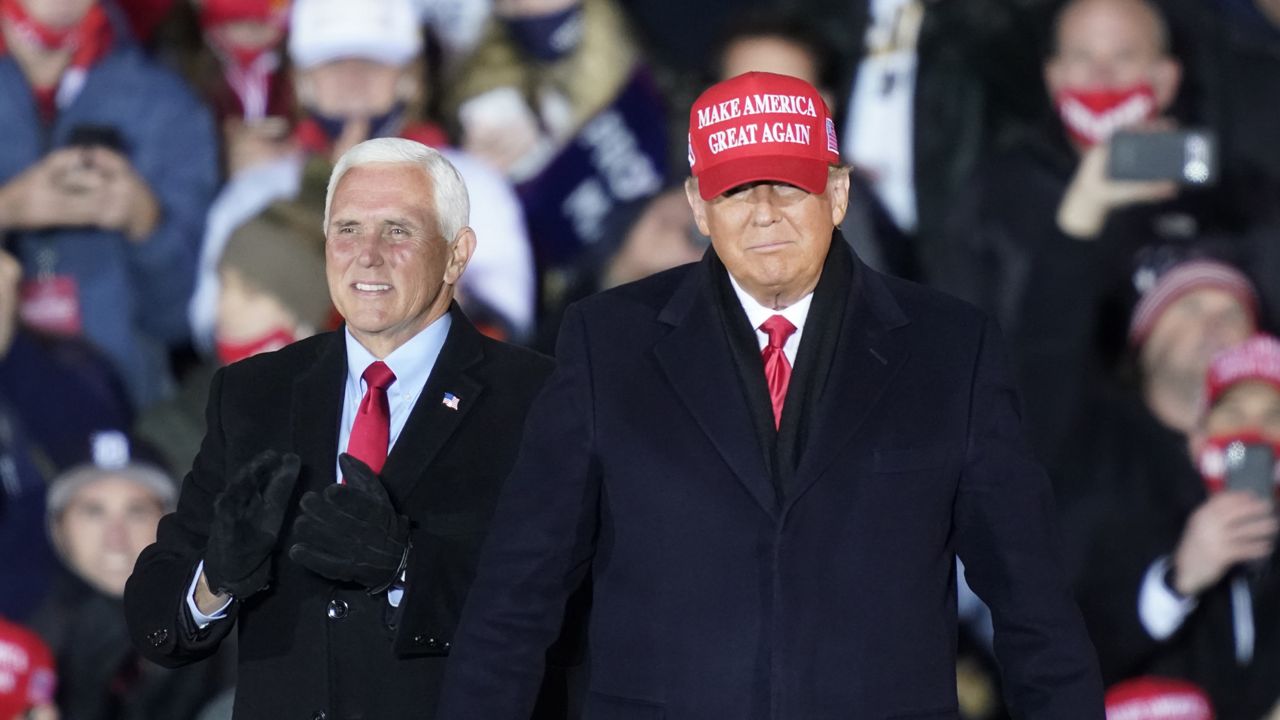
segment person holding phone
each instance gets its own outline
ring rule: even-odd
[[[1102,662],[1105,680],[1113,682],[1148,674],[1186,679],[1206,689],[1219,720],[1257,720],[1280,710],[1280,689],[1273,680],[1280,667],[1280,618],[1273,609],[1280,603],[1280,561],[1275,552],[1279,523],[1275,509],[1280,453],[1280,339],[1260,333],[1215,353],[1201,379],[1200,412],[1186,433],[1167,430],[1161,453],[1143,423],[1129,423],[1125,438],[1114,437],[1116,444],[1134,446],[1127,462],[1112,456],[1109,469],[1099,476],[1108,487],[1106,517],[1097,527],[1084,578],[1076,591]],[[1185,308],[1165,311],[1156,333],[1165,333]],[[1198,342],[1185,333],[1181,344],[1189,347]]]
[[[215,139],[209,114],[185,84],[118,35],[99,0],[0,0],[0,121],[0,233],[7,236],[24,269],[20,311],[24,323],[50,334],[83,337],[107,353],[138,407],[160,399],[170,387],[167,346],[180,344],[189,336],[184,310],[192,290],[201,228],[217,182]]]
[[[1078,451],[1078,425],[1090,422],[1087,400],[1124,344],[1122,308],[1147,287],[1149,258],[1161,257],[1160,271],[1184,248],[1210,236],[1228,237],[1238,218],[1231,197],[1216,190],[1187,189],[1169,181],[1115,180],[1106,173],[1118,131],[1152,133],[1175,126],[1185,104],[1180,99],[1182,63],[1172,48],[1166,19],[1152,0],[1072,0],[1063,5],[1052,28],[1052,49],[1044,64],[1046,123],[1009,137],[1004,150],[985,159],[981,170],[953,199],[948,241],[928,268],[930,283],[971,301],[995,315],[1010,339],[1017,376],[1025,392],[1030,437],[1038,455],[1055,471]]]

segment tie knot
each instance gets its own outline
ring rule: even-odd
[[[384,390],[392,384],[396,378],[394,374],[384,362],[380,361],[375,361],[367,367],[362,376],[362,378],[369,387]]]
[[[782,315],[773,315],[761,324],[760,329],[767,334],[769,347],[780,349],[784,346],[787,340],[798,328]]]

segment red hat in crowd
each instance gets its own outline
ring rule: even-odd
[[[56,680],[56,676],[51,651],[37,635],[15,624],[0,619],[0,718],[10,718],[20,716],[33,707],[52,703]]]
[[[1205,384],[1205,407],[1212,406],[1228,388],[1240,382],[1254,380],[1265,382],[1280,390],[1280,341],[1269,335],[1259,334],[1240,344],[1217,353],[1210,362]]]
[[[1157,677],[1142,677],[1120,683],[1108,690],[1105,697],[1106,720],[1214,720],[1214,714],[1207,695],[1197,686],[1187,682]]]
[[[1139,347],[1146,341],[1159,318],[1169,306],[1188,293],[1203,289],[1217,289],[1234,296],[1250,314],[1252,321],[1256,326],[1258,310],[1258,297],[1252,282],[1240,271],[1228,264],[1208,259],[1197,259],[1179,263],[1160,276],[1151,289],[1144,294],[1133,311],[1129,331],[1129,342],[1132,347]]]
[[[287,20],[290,7],[290,0],[201,0],[199,7],[201,24],[207,28],[230,22],[247,20],[252,21],[275,22],[283,26]]]
[[[814,194],[823,192],[826,188],[829,166],[840,162],[835,126],[825,101],[813,86],[799,78],[763,72],[749,72],[716,84],[701,94],[691,108],[689,130],[689,159],[692,175],[697,178],[701,197],[709,200],[736,186],[755,181],[777,181],[794,185]]]

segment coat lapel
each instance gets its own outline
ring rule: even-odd
[[[906,324],[907,320],[885,287],[882,278],[855,259],[856,267],[830,373],[821,396],[814,399],[818,404],[814,425],[800,459],[793,488],[786,496],[789,508],[824,472],[865,422],[907,358],[908,351],[891,330]]]
[[[685,405],[742,484],[770,516],[776,516],[778,509],[776,493],[764,462],[764,456],[751,423],[749,410],[734,365],[726,334],[713,303],[712,283],[709,274],[712,270],[708,257],[690,271],[659,316],[660,321],[673,327],[672,331],[655,345],[655,355],[677,396]]]
[[[345,343],[343,333],[339,331],[333,333],[310,367],[295,380],[293,393],[291,418],[293,447],[303,461],[303,466],[312,469],[309,485],[319,488],[336,481],[336,461],[346,368]]]
[[[455,305],[451,306],[452,324],[447,338],[424,387],[397,441],[389,454],[381,475],[398,506],[403,508],[407,499],[417,488],[428,467],[483,393],[485,386],[474,374],[475,367],[484,357],[480,334]],[[456,409],[444,403],[446,392],[457,399]]]

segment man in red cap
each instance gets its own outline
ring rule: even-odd
[[[1016,718],[1102,719],[1102,691],[1094,656],[1056,555],[1049,484],[1023,443],[1017,402],[994,324],[961,302],[870,270],[853,254],[837,229],[847,211],[849,182],[828,108],[812,86],[794,77],[750,72],[716,84],[695,101],[690,116],[688,197],[699,229],[712,240],[704,259],[571,305],[561,326],[557,370],[530,415],[519,462],[506,484],[457,635],[438,718],[527,718],[569,595],[586,581],[591,587],[588,717],[692,719],[956,718],[956,556],[963,557],[969,583],[992,607],[1006,695]]]

